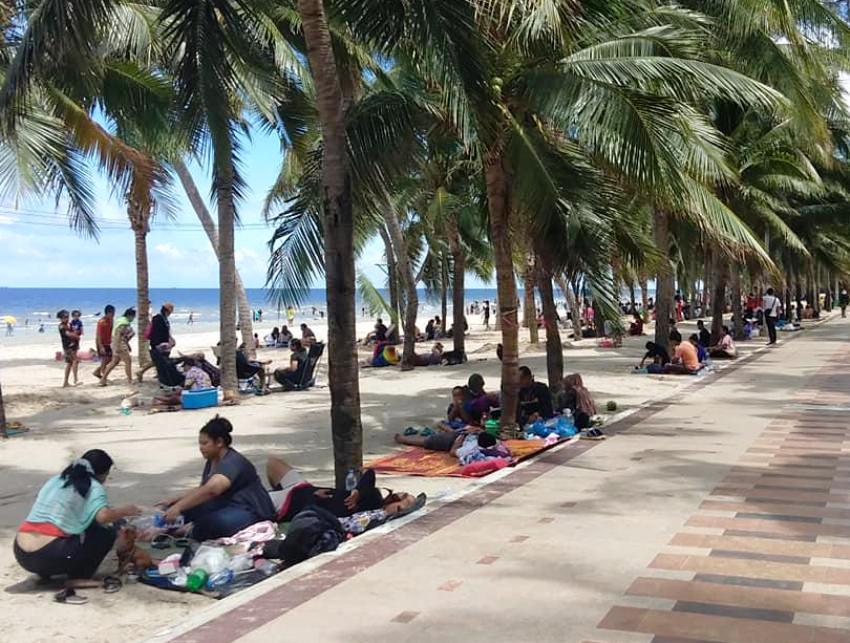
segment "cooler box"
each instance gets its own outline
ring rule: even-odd
[[[199,409],[217,406],[218,400],[217,389],[212,388],[204,389],[190,391],[186,391],[182,392],[181,397],[182,405],[184,409]]]

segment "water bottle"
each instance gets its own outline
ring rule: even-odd
[[[207,590],[214,591],[223,588],[232,582],[234,577],[234,572],[230,569],[224,569],[224,570],[213,575],[208,578],[205,585]]]
[[[208,579],[208,574],[206,570],[200,568],[193,571],[187,578],[186,587],[193,592],[197,592],[204,588]]]
[[[274,574],[279,570],[279,566],[275,563],[267,559],[257,559],[254,563],[254,569],[262,573],[267,576],[270,576]]]
[[[356,488],[358,480],[354,469],[349,469],[345,481],[345,485],[346,491],[351,492]]]

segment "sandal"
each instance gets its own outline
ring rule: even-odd
[[[62,590],[54,595],[54,601],[59,603],[75,605],[80,605],[88,603],[88,598],[77,595],[75,589],[71,588],[67,588]]]
[[[596,428],[590,428],[584,432],[581,436],[582,438],[590,440],[602,440],[607,439],[605,435],[600,429]]]
[[[159,550],[163,550],[171,548],[175,546],[175,541],[173,537],[167,534],[162,533],[154,536],[150,543],[152,548]]]
[[[108,576],[104,578],[103,585],[104,592],[108,594],[115,593],[122,589],[123,585],[122,581],[118,577],[112,576]]]
[[[412,436],[417,435],[420,433],[419,432],[416,428],[412,427],[407,427],[404,431],[403,435],[406,436]]]
[[[434,434],[434,430],[429,427],[426,427],[419,432],[420,437],[426,437],[430,436]]]

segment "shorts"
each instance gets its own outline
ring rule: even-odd
[[[65,348],[64,351],[64,362],[67,364],[72,364],[77,361],[77,357],[78,349],[76,348]]]
[[[111,360],[113,356],[113,352],[111,346],[102,346],[100,355],[101,361],[107,362]]]
[[[424,447],[429,450],[446,452],[450,451],[455,441],[460,433],[443,431],[439,431],[430,435],[425,438]]]
[[[290,497],[293,491],[298,488],[309,484],[301,472],[291,468],[284,476],[276,486],[272,490],[268,492],[277,516],[279,517],[286,514],[290,503]]]
[[[131,363],[131,354],[129,348],[125,347],[120,347],[114,352],[114,356],[115,356],[121,361],[127,363]]]

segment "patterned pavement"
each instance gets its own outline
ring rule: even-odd
[[[848,350],[842,348],[796,395],[740,459],[720,485],[713,489],[665,549],[650,563],[648,575],[637,578],[626,591],[627,596],[656,599],[654,608],[614,605],[599,625],[601,637],[608,630],[652,635],[651,643],[850,643],[850,375]]]

